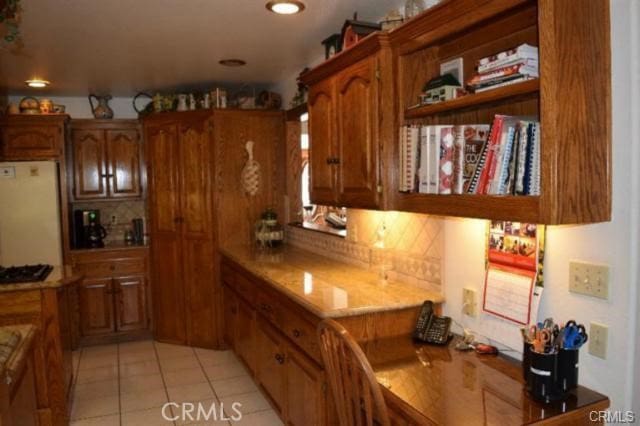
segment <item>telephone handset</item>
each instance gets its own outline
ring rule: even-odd
[[[450,335],[451,318],[447,317],[439,317],[433,313],[433,302],[428,300],[423,303],[416,325],[413,335],[414,340],[432,344],[444,345],[449,341]]]

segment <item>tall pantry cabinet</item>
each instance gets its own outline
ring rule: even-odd
[[[144,124],[149,192],[150,238],[152,265],[153,290],[152,294],[156,339],[166,342],[204,347],[216,347],[218,343],[215,309],[215,290],[216,286],[214,209],[213,200],[214,153],[211,111],[197,111],[185,113],[170,113],[155,115],[145,119]]]
[[[151,253],[152,289],[152,302],[156,339],[165,342],[212,348],[218,347],[222,342],[222,326],[223,316],[221,286],[218,282],[219,270],[218,248],[228,244],[250,244],[254,224],[266,208],[274,208],[282,219],[284,182],[284,115],[282,111],[248,110],[200,110],[196,111],[152,114],[144,119],[148,191],[149,227]],[[247,159],[246,144],[249,140],[254,142],[254,158],[260,165],[261,175],[259,192],[251,197],[243,190],[240,177]]]

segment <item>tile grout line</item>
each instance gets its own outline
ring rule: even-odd
[[[219,409],[220,408],[222,403],[215,389],[212,384],[208,374],[207,373],[198,354],[198,353],[194,348],[194,353],[196,357],[196,359],[206,379],[209,386],[213,393],[216,400],[219,405]],[[233,424],[229,421],[225,421],[227,425],[231,426]]]
[[[164,376],[163,370],[162,366],[160,362],[160,359],[156,345],[156,341],[152,340],[153,344],[154,352],[156,359],[157,364],[160,371],[160,375],[163,385],[166,397],[168,402],[171,402],[166,383]],[[170,407],[170,411],[173,416],[173,407]],[[175,426],[176,422],[171,422]]]

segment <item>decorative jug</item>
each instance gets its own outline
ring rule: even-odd
[[[90,103],[93,114],[96,119],[112,119],[114,115],[113,110],[108,106],[108,101],[112,99],[111,95],[101,96],[97,96],[91,93],[88,98]],[[93,99],[96,99],[98,104],[99,105],[95,106],[94,105]]]

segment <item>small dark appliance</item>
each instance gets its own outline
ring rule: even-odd
[[[107,233],[105,229],[100,223],[100,214],[99,210],[74,210],[73,239],[75,248],[100,248],[105,246],[103,241],[106,237]]]
[[[37,265],[11,266],[6,268],[0,266],[0,284],[9,284],[41,281],[45,280],[52,270],[54,268],[50,265],[39,264]]]

